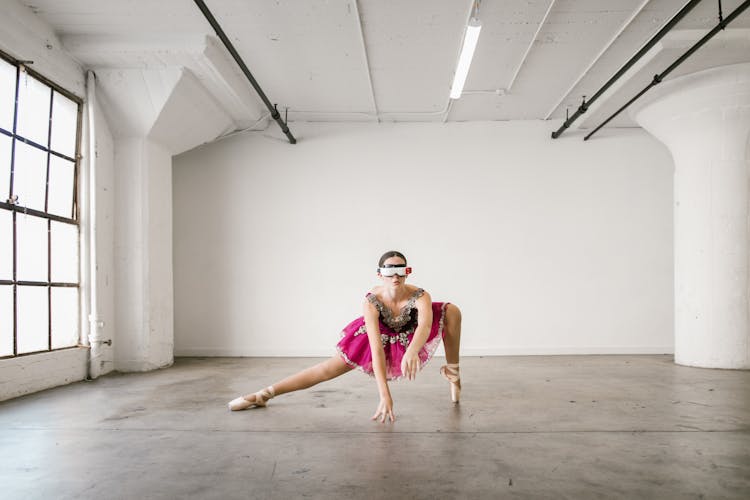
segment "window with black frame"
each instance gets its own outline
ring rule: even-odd
[[[79,344],[79,231],[77,202],[78,154],[81,124],[81,100],[8,56],[0,53],[0,357],[10,357],[71,347]]]

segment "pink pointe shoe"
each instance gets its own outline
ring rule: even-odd
[[[275,395],[273,387],[270,386],[253,394],[254,398],[253,400],[246,399],[243,397],[239,397],[233,400],[228,403],[228,408],[233,411],[238,411],[256,407],[266,407],[268,400],[272,399]]]
[[[443,365],[440,369],[440,373],[450,382],[451,399],[454,404],[458,404],[460,399],[461,385],[459,371],[459,364],[457,363]]]

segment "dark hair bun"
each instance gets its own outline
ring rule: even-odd
[[[380,257],[378,267],[383,267],[384,264],[387,259],[393,257],[398,257],[402,259],[403,259],[405,264],[407,263],[406,257],[401,252],[393,250],[386,252]]]

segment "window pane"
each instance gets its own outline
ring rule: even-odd
[[[11,153],[12,140],[10,137],[0,134],[0,201],[6,201],[10,192]]]
[[[12,294],[13,287],[9,285],[0,285],[0,356],[4,356],[13,355],[13,292]]]
[[[16,140],[16,146],[14,166],[13,194],[18,196],[17,205],[42,211],[44,210],[45,193],[46,189],[47,153]]]
[[[51,88],[22,71],[20,75],[18,101],[17,134],[36,143],[48,147],[49,113]]]
[[[0,209],[0,280],[13,280],[12,269],[13,245],[12,212],[4,209]]]
[[[48,297],[48,288],[44,286],[17,286],[17,297],[18,317],[17,334],[18,354],[44,350],[48,350],[48,341],[49,329],[48,318],[49,314]]]
[[[78,283],[78,226],[52,221],[51,224],[51,257],[52,255],[51,267],[52,281],[59,283]]]
[[[46,219],[18,213],[16,217],[17,247],[17,281],[39,281],[46,282],[48,278],[48,243],[47,239],[48,229],[48,223]]]
[[[52,287],[51,320],[52,318],[52,349],[58,348],[74,346],[78,344],[78,323],[79,319],[78,306],[78,288],[66,288]]]
[[[50,149],[74,159],[75,153],[78,104],[57,92],[54,92],[53,102],[52,119],[51,144]]]
[[[0,58],[0,127],[10,132],[13,132],[13,116],[15,104],[16,74],[16,67]]]
[[[74,171],[75,163],[51,155],[50,159],[49,178],[48,213],[54,214],[68,218],[72,218],[73,214]]]

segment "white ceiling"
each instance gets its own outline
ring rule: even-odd
[[[466,0],[204,0],[271,101],[288,113],[288,121],[448,121],[560,119],[575,111],[583,95],[593,95],[687,0],[482,0],[479,11],[482,31],[463,97],[453,102],[447,98],[465,27],[474,1]],[[138,68],[152,70],[182,68],[191,72],[240,129],[254,123],[267,112],[192,0],[21,0],[52,27],[65,47],[84,67],[97,70]],[[646,85],[718,22],[718,9],[716,0],[704,0],[685,19],[576,124],[591,129]],[[728,27],[669,77],[715,66],[750,60],[750,8]],[[722,0],[725,17],[743,1]],[[611,125],[634,126],[630,118],[624,114]]]

